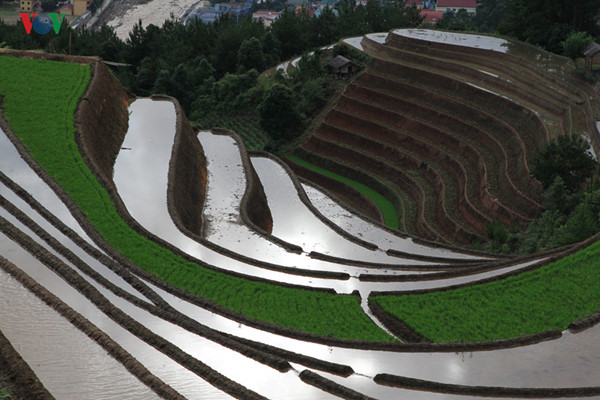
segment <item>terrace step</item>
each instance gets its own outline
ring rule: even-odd
[[[458,210],[458,205],[465,203],[458,201],[457,185],[452,185],[453,180],[447,171],[442,175],[443,168],[437,164],[433,166],[397,148],[388,146],[376,141],[335,128],[328,129],[328,125],[324,122],[312,142],[319,141],[346,148],[349,153],[357,152],[393,168],[397,168],[408,174],[421,183],[421,187],[429,186],[433,187],[433,192],[425,190],[426,194],[434,194],[426,197],[426,201],[437,199],[433,208],[426,212],[426,217],[437,219],[442,226],[452,225],[454,228],[447,228],[443,230],[458,238],[461,242],[465,240],[472,241],[474,236],[484,237],[485,233],[485,226],[480,219],[473,215],[468,215],[468,218],[463,218],[462,212]],[[478,221],[476,225],[479,235],[466,220],[473,220]],[[442,176],[448,178],[446,181]]]
[[[501,150],[508,160],[508,176],[517,185],[520,192],[524,193],[527,198],[531,197],[526,193],[531,192],[533,178],[529,178],[529,174],[524,155],[524,147],[517,134],[513,135],[498,133],[499,139],[486,129],[457,118],[450,114],[439,112],[430,108],[367,88],[352,85],[345,93],[339,104],[342,105],[345,99],[349,98],[359,102],[371,105],[425,122],[435,121],[437,125],[444,126],[446,130],[462,135],[466,134],[472,141],[473,137],[477,141],[482,140]],[[517,154],[509,159],[510,147],[507,152],[503,143],[520,143],[516,150]],[[540,193],[534,193],[538,198]]]
[[[538,94],[554,99],[560,104],[568,103],[583,104],[584,100],[580,92],[551,74],[543,70],[539,66],[501,52],[486,51],[484,55],[482,51],[474,52],[464,51],[466,47],[433,43],[391,33],[386,40],[386,46],[392,48],[433,58],[452,62],[496,76],[516,84],[534,94]]]
[[[426,204],[434,196],[426,196],[433,191],[426,192],[416,179],[403,171],[385,164],[385,163],[371,158],[354,150],[340,146],[336,143],[326,141],[313,137],[310,141],[303,145],[304,149],[313,153],[335,160],[339,160],[350,162],[356,167],[368,172],[389,182],[392,189],[397,192],[402,191],[413,199],[416,205],[416,227],[419,234],[439,242],[453,244],[454,237],[447,238],[449,233],[437,226],[432,224],[432,218],[428,218],[427,211],[432,212],[432,206]]]
[[[386,39],[386,44],[391,45],[412,46],[423,51],[430,51],[441,52],[447,56],[464,60],[493,69],[510,70],[518,76],[526,76],[533,81],[541,82],[540,84],[571,97],[578,105],[586,99],[585,94],[572,85],[557,77],[556,72],[561,67],[552,59],[561,57],[546,52],[523,43],[507,42],[507,47],[510,46],[510,53],[465,46],[459,46],[416,38],[403,35],[394,30]],[[506,73],[510,75],[511,71]]]
[[[549,134],[548,129],[552,130],[553,135],[562,134],[561,124],[562,116],[551,116],[536,112],[533,108],[525,106],[499,93],[488,90],[477,85],[419,68],[392,61],[374,57],[370,64],[369,72],[376,71],[376,74],[390,79],[407,83],[418,87],[425,88],[435,93],[440,93],[451,98],[458,97],[460,101],[477,108],[481,106],[487,113],[502,115],[507,115],[508,118],[501,118],[512,123],[515,118],[518,123],[519,115],[524,121],[533,120],[541,136],[540,140],[544,143],[548,142]],[[543,123],[542,117],[548,121],[549,127]]]
[[[295,150],[295,154],[299,157],[313,164],[362,183],[367,184],[374,188],[388,199],[399,210],[397,204],[401,204],[402,214],[405,227],[408,234],[428,240],[436,241],[436,235],[433,234],[433,230],[427,228],[417,216],[419,215],[419,210],[416,199],[412,197],[394,190],[394,183],[387,181],[383,181],[371,173],[359,169],[352,163],[341,159],[325,156],[307,149],[303,145]],[[442,243],[449,243],[441,237]]]
[[[536,109],[551,116],[559,117],[564,114],[565,102],[559,102],[559,100],[535,95],[509,82],[477,70],[455,63],[401,50],[387,46],[365,39],[362,45],[370,56],[425,71],[469,84],[477,85],[500,95],[505,95],[532,109]]]
[[[484,235],[487,224],[491,222],[484,214],[474,207],[468,199],[466,193],[467,177],[463,167],[453,158],[448,154],[440,150],[434,153],[418,151],[413,149],[412,153],[408,153],[398,146],[382,140],[374,140],[370,137],[355,132],[351,127],[341,128],[324,121],[315,135],[320,138],[339,141],[355,149],[368,149],[368,153],[384,157],[387,162],[398,167],[415,170],[420,170],[424,174],[439,174],[446,188],[445,206],[454,220],[460,223],[469,230],[474,229]],[[438,162],[442,160],[452,163],[452,167],[444,166]],[[414,143],[422,149],[426,146],[416,139]]]
[[[320,186],[325,187],[351,209],[355,213],[366,217],[383,224],[384,222],[381,212],[372,200],[351,186],[305,167],[298,164],[288,158],[283,159],[296,175]],[[401,230],[406,230],[403,224],[400,224]]]
[[[344,109],[347,113],[373,120],[372,115],[377,115],[377,121],[391,126],[413,132],[415,136],[427,136],[433,141],[440,137],[444,136],[453,138],[460,146],[470,142],[472,146],[472,151],[479,152],[476,148],[483,144],[481,151],[483,162],[489,165],[497,165],[501,168],[494,168],[490,170],[498,174],[487,174],[492,189],[496,188],[495,192],[508,207],[527,218],[533,218],[539,212],[539,205],[519,192],[507,175],[507,163],[506,156],[502,157],[502,148],[496,143],[495,148],[488,143],[483,143],[473,137],[469,138],[447,129],[440,129],[428,123],[416,120],[410,117],[374,106],[343,98],[336,109]]]
[[[386,124],[371,120],[336,109],[331,112],[328,118],[333,118],[326,122],[335,124],[339,123],[344,124],[352,123],[354,131],[361,130],[361,135],[374,137],[386,143],[394,144],[401,147],[413,146],[420,151],[431,152],[431,156],[443,156],[444,153],[435,146],[431,146],[426,143],[415,142],[415,136],[408,132],[396,129]],[[463,151],[463,155],[474,157],[469,162],[471,165],[470,170],[478,171],[480,177],[479,181],[478,194],[484,209],[493,216],[506,224],[517,222],[524,223],[529,220],[519,214],[507,208],[499,202],[489,193],[487,184],[485,183],[486,169],[485,164],[480,154],[468,145],[462,144],[455,139],[448,137],[442,137],[444,144],[454,148],[456,150]],[[464,149],[471,149],[472,151],[464,153]],[[427,140],[431,143],[431,137]]]
[[[344,161],[330,159],[311,152],[302,147],[295,148],[294,155],[314,165],[360,183],[366,185],[376,191],[393,204],[399,216],[398,219],[399,226],[405,226],[405,232],[412,235],[418,236],[418,232],[414,229],[416,225],[414,219],[410,221],[406,220],[415,213],[406,212],[406,210],[413,210],[416,208],[415,204],[410,204],[409,200],[405,198],[401,198],[398,193],[394,192],[390,187],[389,182],[383,182],[378,178],[364,171],[358,169]]]
[[[354,81],[352,85],[362,87],[416,104],[420,105],[435,111],[452,115],[464,121],[469,121],[473,124],[480,126],[484,125],[493,132],[510,131],[515,138],[516,144],[523,152],[527,160],[531,161],[543,143],[540,133],[541,123],[536,117],[535,121],[529,118],[530,123],[524,123],[523,118],[519,118],[509,124],[505,120],[511,120],[506,113],[502,114],[506,107],[489,110],[482,106],[473,106],[461,101],[458,95],[450,97],[428,88],[404,82],[370,69],[367,73],[363,74],[360,79]],[[538,192],[542,189],[537,181]]]

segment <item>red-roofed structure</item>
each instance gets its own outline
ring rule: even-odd
[[[265,24],[263,25],[268,26],[274,21],[280,17],[281,13],[273,10],[258,10],[258,11],[252,14],[252,19],[255,20],[260,20]]]
[[[462,8],[466,9],[469,13],[476,13],[476,0],[438,0],[437,2],[436,11],[458,10]]]
[[[442,19],[444,11],[437,11],[426,9],[424,9],[420,11],[420,15],[424,17],[425,17],[423,21],[424,23],[428,23],[432,25],[435,25],[438,21]]]
[[[296,6],[295,11],[296,15],[302,14],[303,12],[307,13],[309,17],[313,17],[314,13],[314,10],[311,9],[303,6]]]

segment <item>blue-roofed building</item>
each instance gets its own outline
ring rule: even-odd
[[[197,9],[190,17],[190,19],[199,19],[206,24],[213,23],[219,19],[224,13],[223,11],[216,9]]]
[[[323,9],[327,7],[332,8],[337,4],[338,0],[322,0],[319,4],[319,9]]]

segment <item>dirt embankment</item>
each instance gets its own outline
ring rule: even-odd
[[[207,178],[207,164],[203,149],[178,101],[174,98],[165,96],[164,99],[174,102],[176,113],[176,134],[169,167],[168,192],[167,199],[170,213],[177,223],[181,223],[186,229],[198,235],[202,233],[202,212],[206,194]],[[152,96],[158,100],[164,96]]]
[[[86,151],[83,155],[87,162],[90,162],[97,167],[97,171],[103,174],[104,183],[111,181],[114,162],[123,142],[128,126],[128,104],[134,98],[132,94],[128,93],[112,75],[105,65],[97,61],[91,65],[92,77],[84,95],[80,100],[75,117],[75,127],[79,133],[78,138]]]
[[[136,97],[125,90],[104,64],[96,61],[92,65],[92,78],[89,85],[80,101],[75,118],[75,125],[78,133],[76,139],[82,151],[82,155],[105,187],[114,190],[112,179],[114,163],[122,144],[128,128],[128,106]],[[206,162],[203,151],[185,115],[174,98],[167,99],[174,102],[177,115],[177,134],[171,162],[171,178],[169,183],[170,197],[169,206],[174,214],[189,231],[200,234],[202,225],[202,205],[204,201],[207,181]]]
[[[227,129],[219,128],[215,128],[211,131],[215,134],[231,136],[230,137],[235,140],[240,150],[240,154],[246,177],[246,190],[241,202],[240,213],[245,223],[251,225],[252,223],[269,235],[272,233],[273,221],[263,186],[251,162],[247,151],[240,137],[234,132]]]
[[[318,173],[293,162],[286,158],[283,159],[293,172],[299,177],[304,179],[308,182],[327,189],[330,193],[340,200],[335,202],[341,203],[351,208],[353,212],[364,216],[380,223],[384,223],[383,217],[379,209],[372,200],[367,197],[357,190],[342,182]]]
[[[12,346],[6,337],[0,331],[0,387],[7,383],[11,394],[10,399],[17,400],[37,399],[44,400],[53,400],[54,398],[46,389],[29,366]]]

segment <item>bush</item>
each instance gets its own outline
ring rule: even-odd
[[[561,178],[566,186],[567,190],[572,193],[580,189],[585,181],[592,177],[597,168],[597,163],[588,152],[589,147],[586,141],[576,135],[561,135],[557,139],[553,139],[545,148],[541,149],[535,158],[531,170],[531,175],[542,183],[544,189],[549,188],[554,182],[557,177]]]
[[[274,84],[267,90],[259,107],[260,121],[261,127],[275,140],[284,140],[292,136],[292,132],[297,130],[301,123],[301,117],[296,107],[295,103],[294,94],[291,89],[281,84]]]
[[[586,47],[592,42],[593,42],[593,38],[586,32],[572,32],[565,40],[560,43],[563,51],[564,55],[570,58],[574,61],[578,58],[583,56],[583,53]]]

